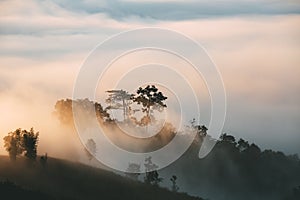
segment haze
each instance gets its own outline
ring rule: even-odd
[[[217,10],[209,9],[213,2],[179,1],[173,0],[177,4],[183,6],[181,10],[177,10],[168,1],[164,3],[150,0],[146,2],[132,1],[103,1],[99,4],[95,1],[39,1],[35,0],[21,1],[0,1],[0,121],[0,138],[4,137],[8,132],[20,127],[26,129],[33,127],[41,133],[39,151],[49,151],[52,155],[63,157],[65,151],[76,142],[70,141],[68,145],[63,144],[64,134],[68,134],[66,130],[59,129],[59,123],[52,115],[55,103],[59,99],[72,97],[73,85],[82,63],[96,45],[114,34],[135,28],[146,27],[161,27],[176,30],[194,39],[203,45],[219,68],[223,78],[227,94],[228,108],[224,131],[255,143],[264,148],[278,150],[288,153],[300,153],[299,145],[300,137],[300,84],[299,80],[300,70],[299,66],[300,62],[300,4],[296,1],[275,1],[274,5],[265,0],[261,1],[249,0],[242,3],[237,0],[232,0],[227,3],[220,1],[216,6]],[[0,143],[0,154],[5,154],[2,143]],[[153,8],[162,8],[145,10],[150,3]],[[129,60],[129,64],[136,62]]]

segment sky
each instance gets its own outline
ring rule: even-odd
[[[223,131],[256,143],[264,149],[272,149],[291,154],[296,153],[300,154],[300,84],[299,80],[300,72],[300,3],[296,0],[281,1],[277,0],[213,0],[209,1],[199,0],[169,0],[165,1],[153,0],[140,1],[136,0],[105,0],[101,1],[91,0],[80,1],[76,0],[41,0],[16,1],[12,0],[0,0],[0,138],[19,127],[27,129],[33,127],[41,132],[41,146],[51,148],[50,143],[62,138],[61,133],[55,133],[55,123],[50,123],[56,100],[64,98],[71,98],[74,84],[77,75],[84,61],[90,53],[98,44],[115,34],[137,28],[150,27],[160,27],[177,31],[192,38],[203,46],[219,69],[223,79],[227,97],[227,113]],[[4,153],[3,145],[0,145],[0,154]]]

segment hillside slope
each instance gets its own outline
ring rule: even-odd
[[[108,171],[103,170],[91,167],[82,164],[51,158],[49,158],[45,168],[38,162],[31,164],[27,163],[25,159],[20,158],[15,162],[11,162],[7,156],[0,156],[0,180],[5,183],[0,184],[0,190],[6,187],[6,193],[2,193],[1,197],[8,194],[8,198],[12,199],[14,191],[21,191],[24,200],[26,196],[31,194],[35,191],[35,196],[45,197],[52,199],[72,199],[79,200],[84,199],[86,200],[91,199],[115,200],[120,199],[127,200],[154,200],[163,200],[168,199],[177,200],[201,200],[201,198],[189,196],[185,194],[171,192],[166,189],[156,187],[133,181]],[[10,181],[16,184],[15,186],[9,183]],[[12,191],[11,196],[8,191],[8,190]],[[5,182],[7,179],[9,182]]]
[[[281,152],[269,150],[261,150],[257,145],[239,141],[237,143],[232,136],[227,136],[233,140],[225,139],[217,142],[213,150],[203,159],[198,159],[199,148],[199,144],[194,143],[185,154],[173,163],[159,172],[162,177],[169,177],[174,173],[178,178],[178,184],[181,190],[193,195],[198,195],[202,197],[207,197],[216,200],[254,200],[280,200],[284,199],[295,191],[300,198],[300,160],[297,155],[286,155]]]

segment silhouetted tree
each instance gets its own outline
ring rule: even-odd
[[[97,102],[94,103],[96,114],[96,115],[99,121],[100,120],[108,121],[110,120],[110,116],[108,112],[104,109],[103,108],[101,104]]]
[[[240,139],[237,144],[237,147],[239,150],[241,152],[249,148],[250,146],[248,142],[242,139]]]
[[[151,161],[152,157],[151,156],[145,159],[145,163],[144,165],[146,169],[146,175],[144,179],[145,183],[154,185],[158,186],[159,183],[162,182],[163,178],[159,177],[159,175],[156,169],[159,167]]]
[[[147,177],[145,181],[145,183],[148,183],[153,185],[158,186],[161,181],[162,183],[163,178],[159,177],[159,175],[157,171],[158,170],[153,170],[155,171],[148,172],[146,173],[146,177]]]
[[[207,135],[207,132],[208,128],[204,125],[196,125],[196,121],[194,117],[190,122],[191,125],[189,126],[193,129],[196,130],[198,135],[202,137]]]
[[[4,146],[6,150],[9,154],[11,160],[16,160],[16,157],[21,154],[22,154],[23,150],[23,147],[21,143],[21,128],[17,129],[13,132],[9,132],[8,135],[3,138],[4,140]]]
[[[203,137],[207,135],[207,130],[208,130],[206,126],[204,125],[199,125],[198,127],[197,125],[198,133],[201,137]]]
[[[180,189],[179,188],[177,185],[176,180],[177,182],[177,178],[174,174],[170,179],[171,183],[172,181],[171,191],[176,192]]]
[[[187,126],[188,129],[186,130],[189,130],[195,133],[196,133],[193,143],[193,145],[195,145],[199,148],[200,148],[202,143],[204,139],[204,137],[208,136],[207,135],[207,132],[208,128],[204,125],[200,125],[196,124],[196,121],[194,117],[190,122],[190,126]],[[198,150],[200,149],[196,150],[196,151],[200,151]],[[198,152],[197,153],[198,155]]]
[[[243,155],[246,156],[248,160],[253,162],[253,161],[257,160],[260,156],[261,152],[260,148],[255,144],[251,144],[251,145],[241,153],[245,154]]]
[[[96,155],[97,149],[96,144],[94,140],[92,139],[88,139],[88,141],[87,141],[85,150],[89,160],[91,161],[94,157],[95,153]]]
[[[151,118],[150,113],[154,111],[152,110],[157,110],[161,112],[167,106],[164,102],[167,98],[153,85],[151,86],[149,85],[144,88],[140,87],[137,91],[137,96],[133,98],[133,101],[138,103],[136,104],[142,104],[143,107],[141,111],[147,114],[141,119],[141,125],[146,126],[150,123],[151,123]]]
[[[133,94],[129,94],[127,91],[121,90],[108,90],[107,93],[109,93],[109,97],[106,99],[106,103],[110,104],[109,105],[106,109],[110,109],[108,110],[115,109],[122,109],[123,111],[123,115],[124,121],[129,117],[130,113],[130,105],[132,102],[133,96],[134,96]]]
[[[37,155],[37,147],[39,132],[34,132],[33,128],[31,128],[30,131],[22,130],[22,145],[25,152],[25,156],[31,160],[35,160]]]
[[[235,137],[231,135],[229,135],[225,133],[221,135],[220,139],[224,142],[226,142],[234,144],[235,142]]]
[[[140,167],[142,167],[138,164],[134,163],[129,163],[129,165],[127,169],[127,172],[125,173],[126,175],[127,176],[132,179],[137,180],[138,180],[138,176],[140,175]]]
[[[40,157],[40,162],[43,167],[45,167],[47,163],[48,157],[47,153],[44,154],[44,155]]]
[[[11,159],[12,160],[16,160],[16,155],[20,155],[24,152],[26,157],[30,159],[31,160],[35,160],[35,159],[37,155],[37,147],[39,132],[35,133],[32,127],[30,131],[24,130],[19,129],[17,129],[13,132],[8,133],[8,134],[9,135],[4,137],[4,146],[5,148],[8,152]]]

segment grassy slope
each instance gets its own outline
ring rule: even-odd
[[[47,195],[51,195],[57,199],[95,199],[112,200],[116,199],[129,200],[137,200],[141,199],[146,200],[164,200],[168,199],[177,200],[200,200],[200,198],[192,197],[185,194],[173,193],[165,189],[160,188],[133,181],[108,171],[103,170],[87,166],[82,164],[51,158],[49,158],[46,167],[41,166],[39,162],[32,164],[28,164],[23,158],[19,158],[16,162],[10,162],[9,158],[5,156],[0,156],[0,180],[8,180],[26,189],[37,191],[39,191]]]

